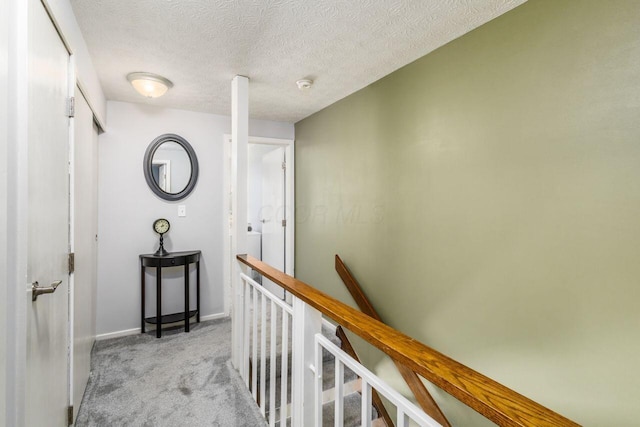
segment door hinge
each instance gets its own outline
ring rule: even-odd
[[[74,273],[75,267],[75,254],[73,253],[69,253],[68,256],[68,264],[69,274]]]
[[[73,117],[75,116],[75,97],[69,97],[68,100],[68,117],[72,118]]]
[[[73,423],[73,406],[69,406],[68,408],[67,415],[67,419],[68,425],[72,425]]]
[[[286,227],[286,219],[283,219],[282,222],[282,227]]]
[[[286,162],[282,162],[282,169],[285,170],[286,170]]]

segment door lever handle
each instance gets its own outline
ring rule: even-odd
[[[32,301],[36,301],[38,296],[40,295],[53,293],[62,282],[61,280],[53,282],[49,287],[40,287],[37,281],[32,283]]]

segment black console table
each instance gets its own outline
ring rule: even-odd
[[[143,254],[139,255],[141,266],[141,332],[145,334],[145,322],[156,324],[156,334],[157,338],[161,337],[162,324],[170,323],[183,320],[185,324],[185,332],[189,332],[189,319],[196,315],[196,322],[200,322],[200,263],[201,250],[193,251],[173,252],[165,255]],[[184,266],[184,312],[165,315],[161,315],[161,295],[162,267],[167,267]],[[145,267],[154,267],[157,269],[156,278],[156,317],[145,318]],[[197,303],[196,310],[190,310],[189,291],[189,264],[196,263],[197,279],[197,284],[196,288],[197,298]]]

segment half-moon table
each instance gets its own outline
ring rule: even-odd
[[[156,337],[160,339],[162,331],[162,324],[171,323],[184,320],[185,332],[189,332],[189,319],[196,315],[196,322],[200,322],[200,263],[201,250],[192,251],[172,252],[164,255],[148,254],[143,254],[139,255],[141,267],[141,333],[145,333],[145,323],[156,324]],[[162,284],[162,267],[175,267],[177,266],[184,266],[184,312],[162,315],[161,310]],[[145,267],[156,268],[156,316],[145,318]],[[196,263],[197,280],[196,287],[197,300],[196,310],[190,310],[189,289],[189,264]]]

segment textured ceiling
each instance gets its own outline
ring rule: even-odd
[[[70,0],[87,44],[107,98],[111,100],[148,103],[161,106],[220,114],[230,114],[231,80],[236,74],[250,77],[250,117],[295,122],[358,90],[526,1],[518,0]],[[126,80],[126,74],[135,71],[146,71],[162,75],[172,80],[175,86],[162,98],[147,100],[136,93]],[[295,81],[309,77],[316,82],[307,92],[298,91]]]

